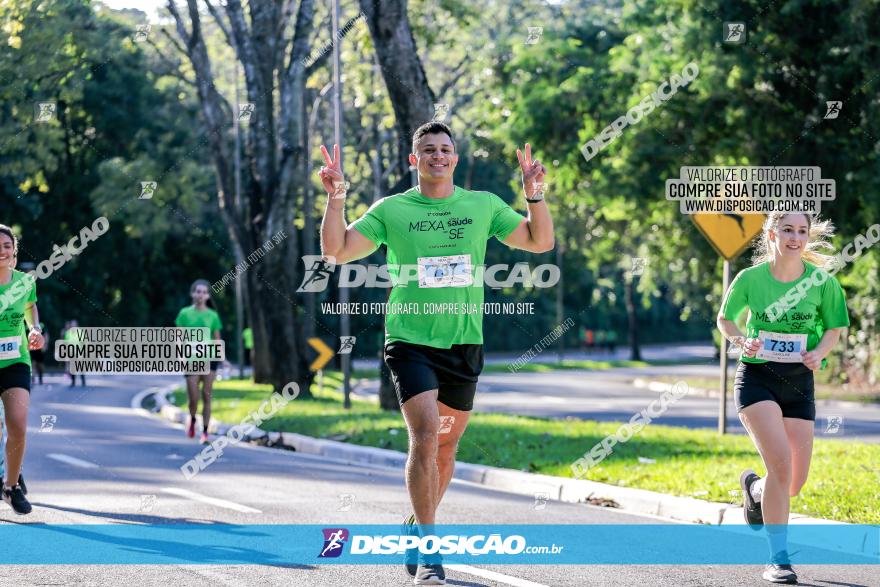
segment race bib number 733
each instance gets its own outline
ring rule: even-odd
[[[756,353],[756,358],[768,360],[770,361],[791,363],[802,362],[801,352],[806,350],[806,334],[788,334],[769,332],[761,330],[758,337],[762,342],[762,348]]]
[[[458,287],[467,287],[473,285],[473,268],[470,254],[459,255],[430,257],[418,257],[419,288]]]

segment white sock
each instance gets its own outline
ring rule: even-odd
[[[766,478],[760,478],[759,480],[754,482],[750,487],[750,493],[753,500],[757,503],[761,503],[762,496],[764,488]]]

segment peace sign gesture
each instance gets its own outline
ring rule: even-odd
[[[531,147],[529,143],[525,143],[525,154],[518,148],[516,152],[522,172],[523,188],[527,199],[543,198],[544,178],[547,172],[546,168],[536,159],[533,161],[531,157]]]
[[[341,171],[341,160],[339,146],[334,143],[332,159],[325,145],[321,145],[321,151],[327,165],[321,168],[318,173],[327,194],[333,199],[340,199],[345,198],[348,186]]]

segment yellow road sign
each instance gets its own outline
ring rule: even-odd
[[[320,354],[312,363],[310,366],[310,371],[317,371],[323,368],[329,361],[333,357],[335,353],[322,339],[315,337],[307,339],[309,344]]]
[[[704,213],[691,215],[693,222],[719,254],[728,261],[732,260],[741,254],[761,231],[765,218],[763,214]]]

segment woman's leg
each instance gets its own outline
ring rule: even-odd
[[[0,395],[4,406],[7,432],[5,473],[5,481],[10,486],[17,484],[24,456],[26,443],[27,419],[30,394],[25,388],[9,388]]]
[[[202,383],[203,417],[203,431],[207,434],[211,413],[211,399],[213,382],[216,372],[211,370],[207,375],[200,376]]]
[[[762,458],[767,472],[766,477],[760,481],[763,485],[761,500],[764,523],[768,525],[788,524],[790,499],[790,489],[792,485],[792,452],[780,406],[772,401],[761,401],[743,408],[740,412],[740,418],[752,439]]]
[[[188,399],[188,408],[191,419],[194,420],[198,410],[198,376],[191,375],[186,377],[186,384]]]
[[[808,476],[811,460],[813,443],[814,427],[814,421],[795,418],[783,418],[784,425],[792,455],[792,473],[788,496],[793,497],[797,495],[805,484]]]

